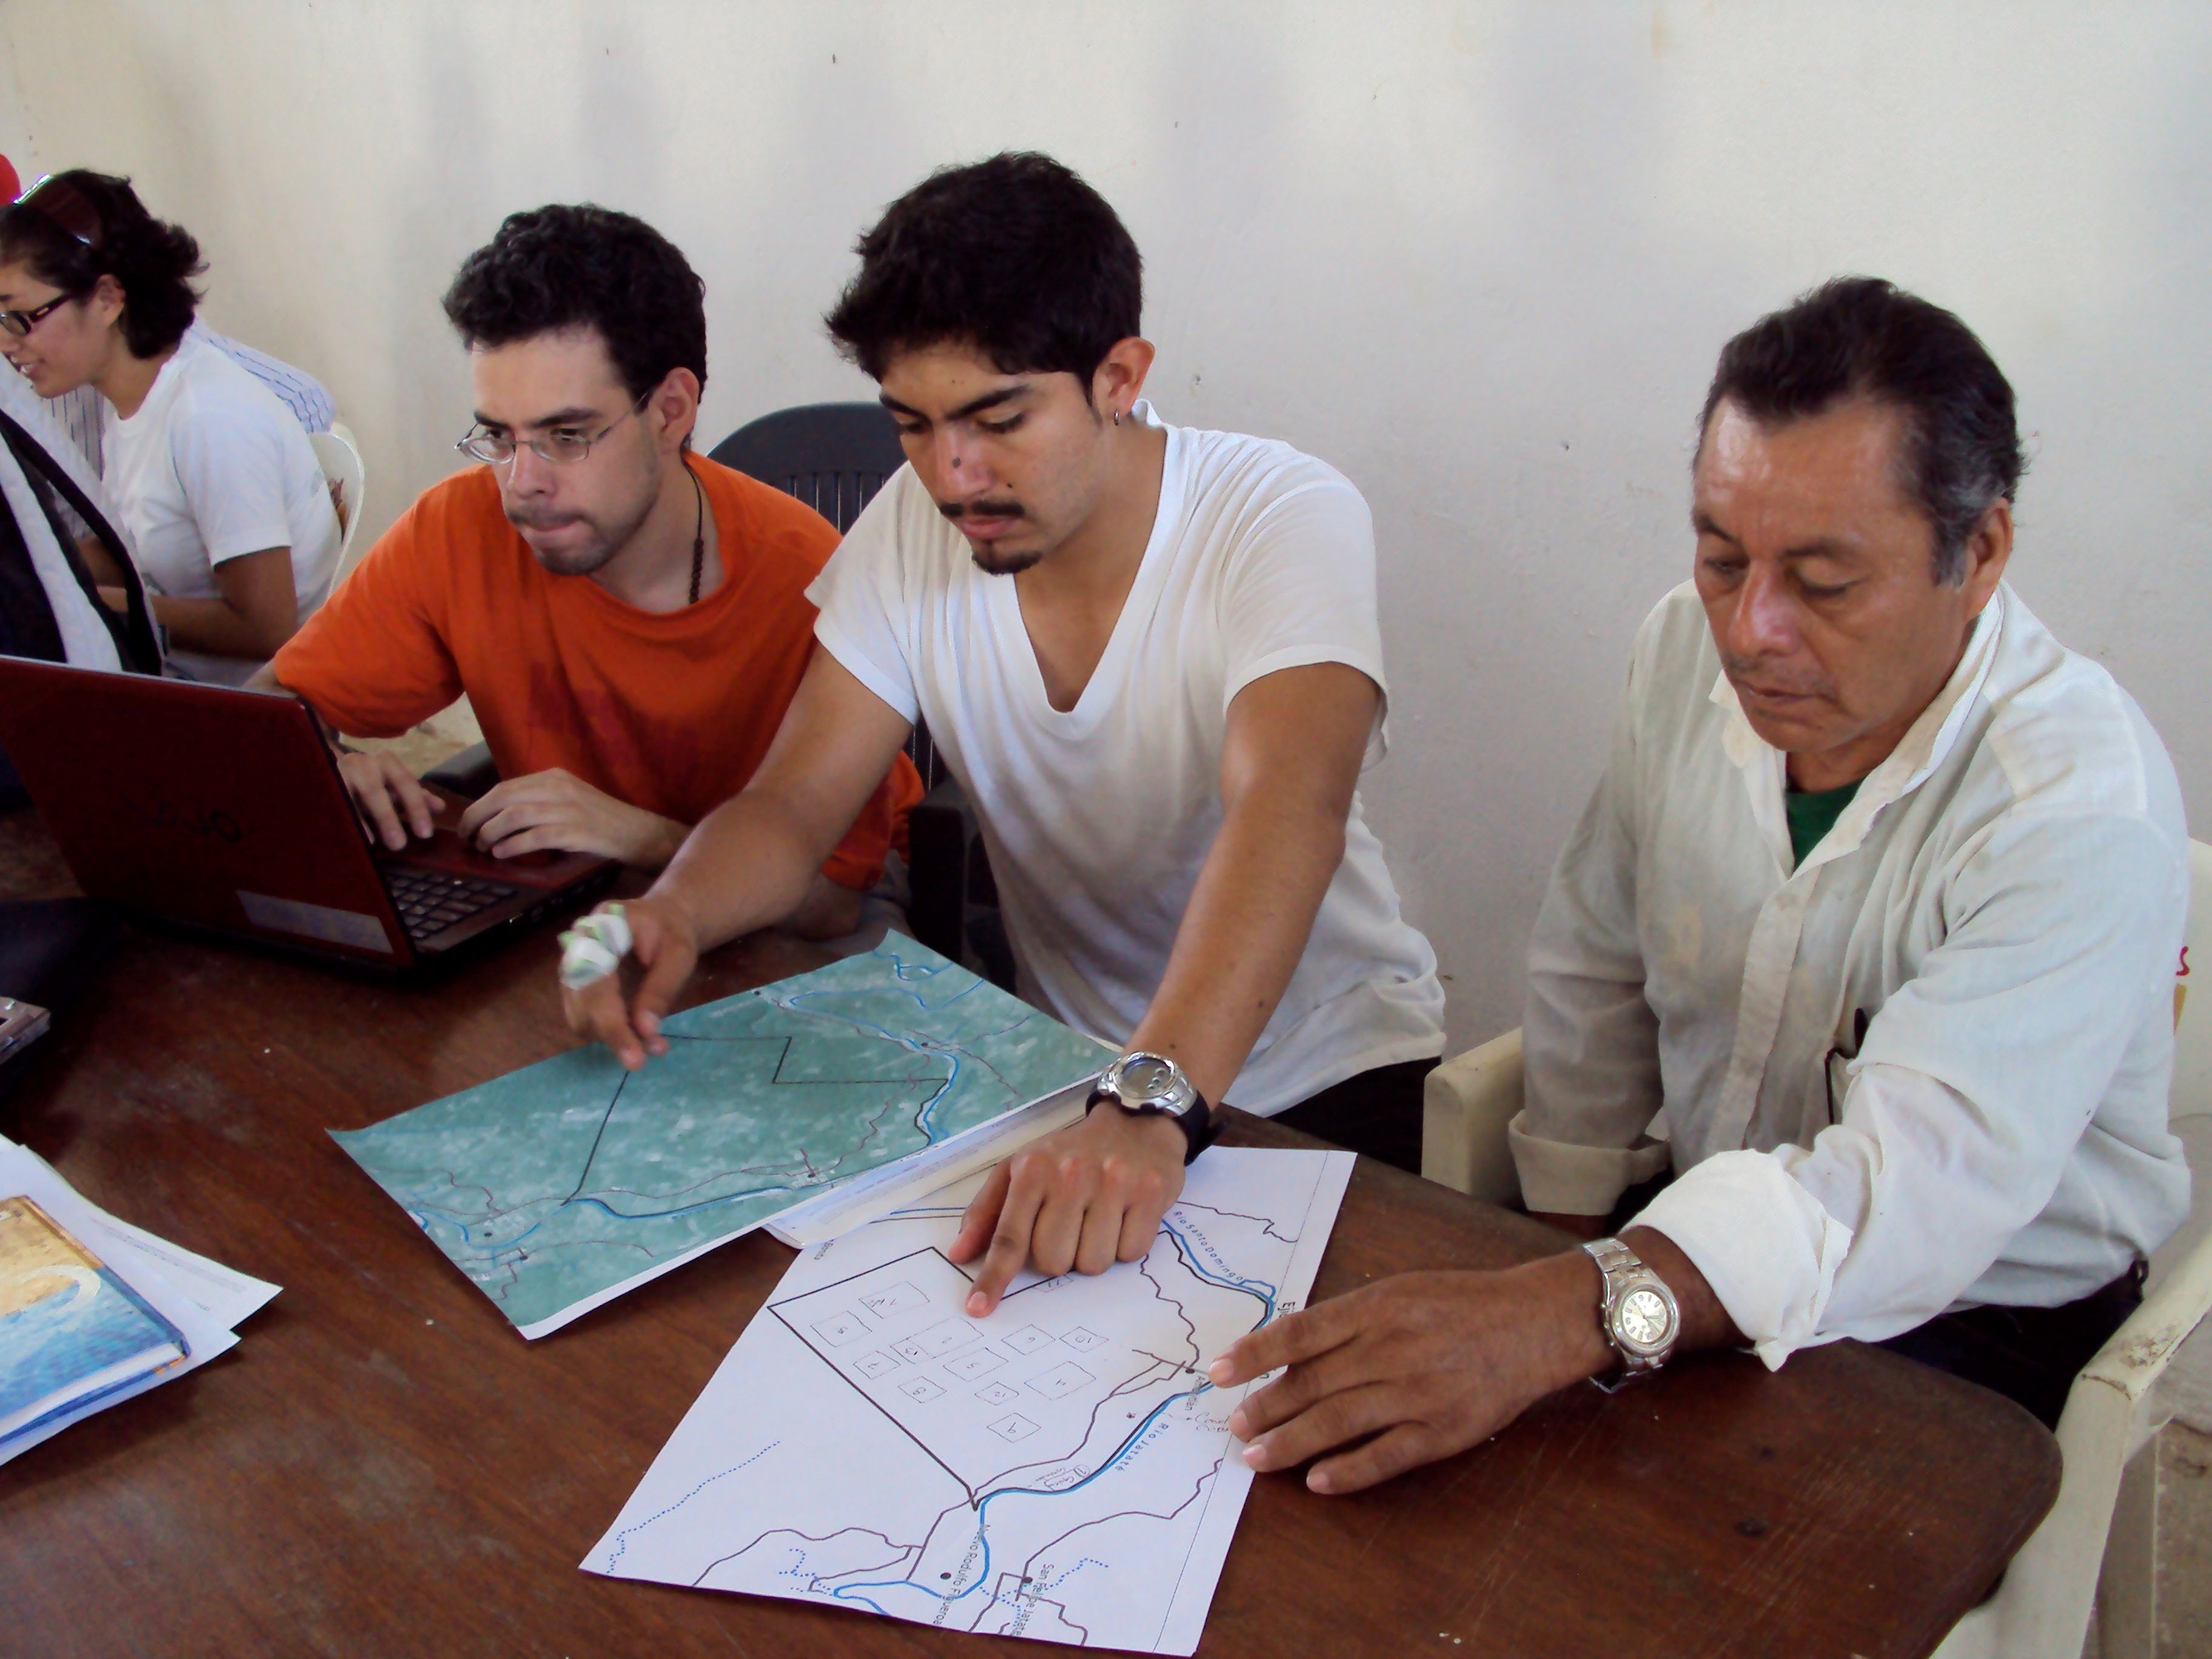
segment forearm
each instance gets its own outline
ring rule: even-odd
[[[128,579],[122,565],[96,536],[88,535],[77,540],[76,546],[95,584],[99,586],[127,587]]]
[[[172,647],[211,654],[249,658],[271,657],[296,631],[296,618],[257,618],[240,611],[222,598],[182,598],[155,594],[149,599],[155,617],[167,629]]]
[[[674,902],[686,912],[702,951],[789,917],[805,902],[834,841],[817,845],[822,837],[789,803],[771,790],[750,788],[726,802],[706,817],[683,840],[648,896]]]
[[[1174,1057],[1208,1101],[1221,1102],[1278,1006],[1304,952],[1316,914],[1344,854],[1343,818],[1331,814],[1329,805],[1293,799],[1242,801],[1230,810],[1201,868],[1160,985],[1131,1040],[1133,1047]]]

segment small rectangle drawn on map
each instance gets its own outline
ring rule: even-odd
[[[867,1380],[878,1380],[896,1368],[899,1363],[896,1358],[887,1352],[878,1351],[868,1353],[854,1362],[854,1370]]]
[[[975,1391],[975,1398],[988,1406],[1000,1407],[1012,1403],[1020,1397],[1016,1392],[1001,1382],[993,1382]]]
[[[918,1364],[952,1354],[976,1341],[981,1334],[973,1326],[960,1319],[948,1319],[932,1326],[895,1346],[897,1353]]]
[[[1080,1352],[1089,1351],[1103,1343],[1105,1339],[1085,1328],[1079,1328],[1067,1333],[1060,1339],[1063,1343]]]
[[[947,1362],[945,1368],[947,1371],[963,1381],[972,1382],[999,1368],[1004,1362],[1004,1358],[985,1346]]]
[[[1026,1355],[1048,1345],[1053,1339],[1035,1325],[1024,1327],[1000,1339],[1004,1345],[1018,1355]]]
[[[1029,1380],[1027,1386],[1047,1400],[1058,1400],[1095,1382],[1093,1375],[1072,1361],[1056,1366]]]
[[[870,1293],[860,1297],[862,1304],[880,1319],[886,1319],[927,1304],[929,1299],[926,1294],[910,1282],[902,1281],[884,1290]]]
[[[866,1334],[867,1328],[854,1314],[844,1312],[815,1323],[813,1328],[826,1346],[833,1347],[842,1346]]]
[[[942,1396],[945,1391],[941,1385],[925,1376],[917,1376],[898,1384],[899,1391],[917,1404],[928,1403]]]
[[[1024,1439],[1036,1432],[1037,1425],[1028,1419],[1017,1413],[991,1423],[988,1426],[991,1432],[1011,1443]]]

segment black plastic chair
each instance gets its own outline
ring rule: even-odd
[[[1005,988],[1013,986],[1013,966],[985,852],[963,791],[945,768],[924,726],[917,720],[907,746],[927,793],[909,818],[909,919],[915,939],[955,961],[963,962]],[[843,403],[795,406],[753,420],[714,447],[709,459],[780,489],[812,507],[843,533],[904,459],[892,416],[877,403]]]
[[[879,404],[856,402],[793,406],[756,419],[731,434],[710,452],[711,459],[784,490],[815,508],[842,533],[891,474],[905,463],[893,418]]]

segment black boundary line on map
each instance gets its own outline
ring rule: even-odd
[[[788,1079],[781,1075],[795,1038],[790,1036],[729,1036],[664,1031],[663,1035],[672,1042],[728,1044],[765,1042],[780,1042],[783,1045],[769,1082],[771,1086],[795,1087],[894,1083],[947,1082],[945,1078],[926,1079],[914,1076],[911,1072],[898,1077]],[[809,1018],[823,1018],[804,1010],[786,1010]],[[923,1049],[924,1054],[945,1051]]]
[[[769,1082],[770,1086],[850,1085],[902,1083],[914,1084],[929,1080],[947,1084],[949,1079],[926,1079],[908,1075],[895,1078],[786,1079],[781,1074],[794,1038],[791,1036],[714,1036],[669,1032],[668,1036],[679,1041],[732,1044],[748,1042],[781,1042],[782,1046]],[[591,1169],[613,1112],[633,1073],[625,1071],[609,1101],[574,1188],[559,1204],[562,1208],[573,1202],[583,1193]],[[817,1171],[802,1147],[799,1154],[810,1174]],[[871,1125],[871,1135],[881,1126],[879,1121]],[[648,1217],[625,1217],[629,1219],[652,1219]],[[740,1194],[729,1196],[741,1197],[753,1194]],[[640,1196],[661,1196],[657,1194],[633,1194]],[[900,1103],[888,1103],[894,1108]]]
[[[606,1106],[589,1151],[579,1174],[577,1182],[569,1194],[561,1202],[561,1208],[574,1202],[582,1191],[607,1125],[632,1073],[625,1070]]]

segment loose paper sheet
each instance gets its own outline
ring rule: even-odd
[[[971,1281],[946,1255],[973,1180],[803,1254],[739,1340],[583,1567],[613,1576],[783,1597],[952,1628],[1109,1648],[1187,1655],[1194,1650],[1252,1476],[1224,1425],[1250,1386],[1216,1390],[1203,1369],[1241,1335],[1305,1303],[1354,1161],[1352,1153],[1214,1147],[1199,1158],[1147,1257],[1096,1276],[1018,1279],[992,1316],[972,1321],[961,1310]]]

